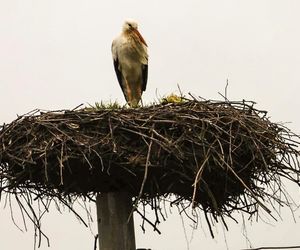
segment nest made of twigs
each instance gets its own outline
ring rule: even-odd
[[[113,108],[69,110],[46,112],[36,111],[20,117],[11,123],[3,126],[0,133],[1,192],[16,192],[22,190],[33,190],[40,200],[43,196],[57,197],[67,204],[65,197],[90,196],[98,192],[106,192],[125,191],[144,203],[155,200],[155,208],[159,207],[158,200],[170,194],[176,195],[175,204],[185,201],[194,207],[198,207],[216,216],[230,215],[233,210],[242,210],[250,214],[255,213],[260,204],[267,212],[271,211],[261,202],[267,197],[279,202],[281,180],[281,176],[299,184],[298,137],[285,127],[271,122],[266,116],[266,112],[255,109],[252,102],[230,102],[188,100],[178,103],[167,103],[133,109],[129,108]]]

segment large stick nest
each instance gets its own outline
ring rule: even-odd
[[[157,209],[160,205],[156,202],[173,193],[177,198],[173,201],[176,205],[183,201],[194,207],[198,207],[216,216],[230,215],[232,210],[242,210],[251,214],[256,213],[259,206],[270,212],[263,202],[270,199],[280,203],[281,183],[283,177],[299,184],[298,137],[285,127],[271,122],[266,116],[266,112],[255,109],[252,102],[220,102],[189,100],[181,103],[170,103],[132,109],[119,108],[115,109],[85,109],[69,111],[34,112],[20,117],[0,130],[0,155],[2,192],[15,193],[29,192],[41,199],[45,196],[56,197],[67,204],[67,198],[82,196],[89,197],[98,192],[107,192],[126,191],[143,203],[151,203]]]

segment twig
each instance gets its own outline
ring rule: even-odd
[[[144,187],[147,180],[148,173],[148,169],[152,146],[153,140],[153,132],[154,128],[152,128],[152,133],[150,142],[148,147],[148,151],[145,166],[144,175],[142,183],[140,189],[139,194],[136,200],[132,210],[128,218],[128,221],[127,221],[129,224],[129,220],[130,220],[133,213],[137,208],[138,203],[143,194]]]
[[[284,247],[260,247],[256,248],[242,249],[243,250],[257,250],[272,249],[300,249],[300,246],[286,246]]]

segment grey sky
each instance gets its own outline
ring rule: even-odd
[[[149,79],[147,89],[143,97],[145,102],[151,102],[158,97],[177,91],[177,83],[185,93],[189,92],[207,99],[220,99],[218,92],[224,92],[227,77],[229,79],[228,98],[236,100],[246,99],[256,101],[259,108],[268,110],[272,121],[293,122],[287,125],[296,132],[300,133],[299,105],[300,63],[300,1],[284,0],[194,0],[180,1],[174,0],[154,1],[129,0],[125,1],[41,0],[0,0],[0,122],[10,122],[19,114],[25,113],[36,108],[47,109],[71,109],[82,103],[115,100],[125,103],[124,99],[113,70],[110,48],[112,39],[119,33],[124,19],[130,17],[139,21],[140,31],[149,45]],[[59,215],[53,206],[51,211],[44,220],[44,229],[51,238],[51,249],[92,249],[94,236],[66,211]],[[293,221],[287,209],[282,211],[283,221],[271,222],[273,226],[262,223],[246,224],[249,238],[254,246],[269,245],[300,245],[299,232],[299,212],[296,213],[297,225]],[[188,249],[180,218],[174,209],[168,220],[160,225],[163,236],[157,236],[149,227],[146,235],[142,234],[136,217],[137,246],[143,246],[158,250]],[[21,232],[12,224],[8,208],[0,210],[0,245],[1,249],[32,249],[33,237],[30,222],[28,234]],[[203,227],[194,232],[190,250],[203,249],[226,249],[222,227],[218,227],[217,240],[211,240],[204,220]],[[246,247],[246,239],[242,235],[242,226],[230,222],[230,230],[226,237],[229,249],[240,249]],[[299,189],[294,186],[288,187],[295,200],[299,201]],[[192,237],[189,222],[185,221],[188,238]],[[22,226],[22,222],[16,210],[17,220]],[[45,243],[41,249],[48,249]]]

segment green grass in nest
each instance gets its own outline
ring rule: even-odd
[[[130,108],[127,104],[123,105],[119,104],[117,101],[111,102],[106,102],[100,101],[102,102],[95,102],[95,104],[94,105],[90,104],[88,104],[89,106],[84,108],[83,110],[88,111],[95,111],[110,110],[114,110]],[[149,104],[143,105],[139,104],[136,108],[147,107],[160,104],[165,105],[171,103],[183,103],[187,101],[187,98],[183,97],[185,96],[180,96],[172,93],[172,94],[165,96],[161,98],[156,102],[153,102]]]

